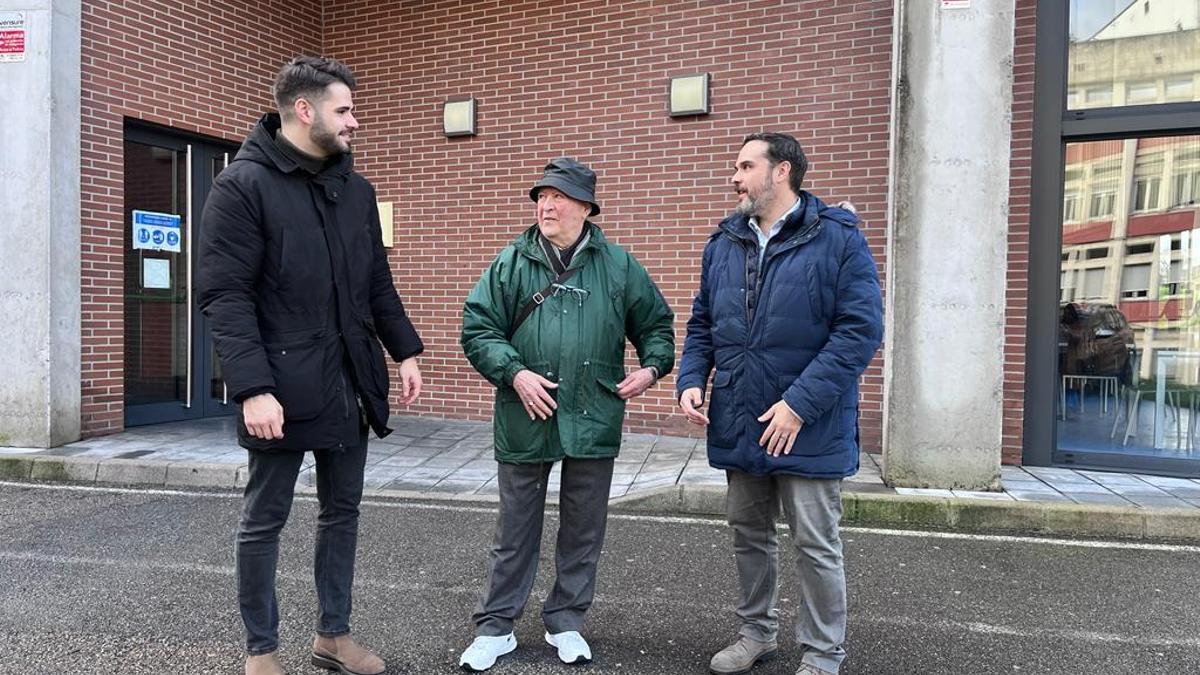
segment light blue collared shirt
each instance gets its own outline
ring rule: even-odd
[[[770,240],[778,234],[781,230],[788,217],[799,209],[804,199],[798,198],[791,208],[780,217],[770,228],[768,233],[765,233],[760,229],[757,216],[749,218],[749,227],[756,234],[759,244],[759,264],[760,270],[763,263],[766,247]]]

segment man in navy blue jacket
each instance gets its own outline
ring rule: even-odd
[[[736,212],[721,222],[704,249],[699,293],[695,297],[677,381],[678,404],[689,421],[706,426],[709,464],[728,473],[727,517],[731,526],[741,593],[736,613],[741,621],[738,641],[714,655],[709,668],[717,674],[745,673],[777,652],[778,542],[775,527],[781,503],[793,536],[802,601],[796,610],[796,637],[804,652],[798,675],[836,674],[845,655],[846,593],[839,529],[841,480],[858,471],[858,380],[882,341],[882,310],[877,268],[852,211],[826,205],[800,187],[808,165],[801,146],[791,135],[759,132],[744,139],[731,181],[739,199]],[[713,387],[707,416],[701,410],[710,373]]]

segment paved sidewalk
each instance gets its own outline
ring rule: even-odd
[[[878,455],[862,454],[860,473],[844,482],[845,519],[849,522],[959,529],[995,529],[1078,535],[1100,535],[1200,540],[1200,480],[1039,467],[1002,467],[1003,492],[890,488],[881,481]],[[140,427],[47,450],[0,447],[0,478],[235,489],[245,482],[246,452],[235,444],[232,418]],[[365,480],[368,492],[378,495],[440,499],[494,501],[498,498],[490,423],[401,416],[392,419],[396,432],[384,439],[371,439]],[[723,511],[725,474],[708,466],[703,439],[627,433],[616,465],[610,498],[615,504],[637,509],[720,515]],[[297,482],[301,489],[311,490],[314,482],[311,454]],[[557,466],[550,478],[550,500],[556,501],[559,485]]]
[[[491,428],[489,423],[404,416],[392,419],[396,432],[384,439],[371,438],[365,484],[369,490],[394,490],[432,494],[495,495],[497,491]],[[916,496],[1071,503],[1132,507],[1168,507],[1200,510],[1200,480],[1041,467],[1002,467],[1003,492],[889,488],[882,483],[879,456],[863,453],[860,472],[846,481],[845,490]],[[137,427],[115,435],[94,438],[45,451],[0,447],[0,455],[23,455],[85,458],[103,461],[115,459],[159,461],[171,464],[217,464],[240,468],[246,465],[246,451],[235,444],[233,420],[228,418]],[[724,485],[724,473],[708,466],[703,439],[625,433],[621,454],[616,461],[611,498],[679,484]],[[311,454],[297,484],[313,486]],[[551,494],[558,492],[558,467],[551,475]]]

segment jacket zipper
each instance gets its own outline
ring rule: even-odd
[[[350,418],[350,408],[345,376],[345,366],[343,365],[339,372],[340,387],[342,400],[344,409],[344,418]]]
[[[755,319],[763,302],[763,297],[758,290],[767,288],[765,281],[772,260],[785,252],[809,242],[819,233],[821,226],[819,222],[807,231],[798,233],[775,249],[766,253],[758,276],[759,289],[754,289],[756,304],[752,314],[745,302],[747,319],[747,334],[753,342],[753,329],[756,323]],[[749,247],[749,241],[726,231],[727,236],[742,246],[744,253]],[[757,254],[757,245],[752,253]]]

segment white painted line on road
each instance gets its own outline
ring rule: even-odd
[[[220,498],[242,497],[241,491],[235,492],[209,492],[146,488],[123,488],[119,487],[59,484],[22,483],[18,482],[0,481],[0,487],[9,487],[76,492],[97,492],[115,494],[146,494],[151,495]]]
[[[1200,647],[1200,638],[1191,637],[1173,638],[1128,635],[1046,627],[1026,628],[984,623],[898,616],[874,616],[855,612],[848,618],[852,624],[876,624],[892,627],[925,630],[934,628],[953,633],[970,633],[1037,640],[1066,640],[1086,643],[1127,645],[1141,648]],[[126,572],[133,570],[144,572],[168,572],[210,575],[230,578],[236,575],[235,566],[151,560],[143,558],[124,559],[87,556],[73,556],[0,550],[0,561],[26,562],[64,566],[110,567]],[[426,593],[442,596],[452,594],[467,598],[477,596],[479,588],[474,585],[449,586],[416,582],[396,583],[363,578],[360,574],[354,581],[354,588],[382,590],[407,594]],[[663,605],[677,611],[685,607],[697,613],[716,610],[729,611],[730,607],[714,607],[708,604],[682,602],[677,598],[656,598],[643,593],[636,593],[631,597],[611,592],[596,595],[597,603],[615,606]],[[303,586],[312,583],[311,573],[301,572],[290,573],[280,570],[276,578]]]
[[[1200,552],[1200,546],[1144,543],[1123,541],[1079,540],[1011,535],[998,535],[859,527],[851,526],[840,529],[843,534],[857,533],[901,537],[1045,545],[1099,549],[1113,549],[1195,554]],[[0,481],[0,487],[121,494],[143,494],[167,496],[241,499],[241,492],[211,492],[159,489],[150,489],[76,485],[27,483]],[[451,503],[433,503],[363,499],[362,505],[377,507],[424,510],[435,510],[465,513],[496,514],[496,506],[482,507]],[[619,513],[609,514],[609,520],[712,526],[726,526],[724,519],[687,516],[661,516]],[[316,503],[316,497],[308,495],[297,495],[295,501]]]
[[[1200,647],[1200,638],[1189,637],[1181,638],[1168,638],[1141,636],[1131,636],[1100,632],[1042,627],[1031,629],[977,622],[919,619],[904,617],[872,617],[860,615],[851,615],[850,622],[877,624],[901,628],[914,628],[924,630],[936,628],[953,632],[968,632],[980,634],[1043,640],[1067,640],[1099,644],[1119,644],[1143,647],[1184,647],[1193,648]]]
[[[123,571],[134,570],[146,572],[170,572],[230,577],[236,577],[236,567],[231,565],[219,565],[155,560],[143,558],[113,558],[48,554],[20,551],[0,551],[0,561],[19,561],[64,566],[107,567],[119,569]],[[479,590],[478,586],[447,586],[422,583],[398,583],[356,578],[353,583],[354,588],[370,588],[413,593],[417,592],[441,594],[450,593],[477,597]],[[289,573],[281,570],[276,573],[276,578],[303,585],[311,584],[313,580],[312,572]]]
[[[1189,553],[1200,553],[1200,546],[1160,544],[1115,541],[1059,539],[1055,538],[1009,535],[991,535],[966,533],[857,527],[845,527],[840,530],[844,533],[859,533],[880,535],[980,541],[1002,543],[1022,543],[1100,549],[1113,549]]]

